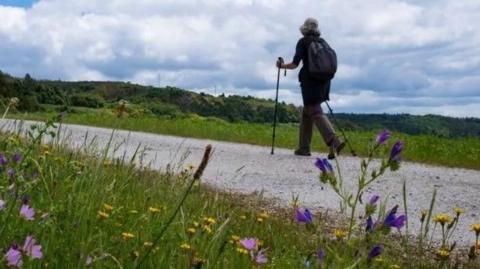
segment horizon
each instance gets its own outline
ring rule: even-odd
[[[189,89],[180,88],[176,86],[172,85],[159,86],[151,85],[147,85],[135,83],[128,81],[91,81],[85,80],[69,81],[63,80],[41,79],[33,77],[31,78],[38,81],[51,82],[57,81],[69,83],[129,83],[143,87],[153,87],[159,89],[167,87],[177,88],[181,90],[188,91],[199,94],[201,93],[217,97],[222,96],[220,95],[231,96],[252,97],[256,98],[270,101],[274,102],[274,98],[267,98],[259,97],[248,95],[241,95],[233,93],[228,94],[228,93],[220,92],[212,94],[200,91],[196,91]],[[380,112],[378,113],[372,113],[364,112],[366,113],[358,112],[338,112],[333,109],[333,114],[342,114],[365,115],[384,115],[397,116],[401,115],[414,116],[436,116],[449,118],[462,119],[480,119],[480,117],[468,116],[464,117],[460,116],[452,116],[436,114],[421,114],[401,113],[403,112],[395,113]],[[292,104],[298,107],[300,106],[295,104],[284,102],[288,105]],[[18,79],[24,79],[19,77],[14,77]],[[324,108],[327,113],[329,112]],[[283,102],[280,99],[279,102]],[[323,103],[321,107],[324,107]]]
[[[193,91],[217,95],[220,88],[226,95],[239,95],[270,99],[274,98],[276,79],[275,59],[280,55],[290,62],[299,36],[298,27],[310,13],[318,14],[322,35],[336,50],[339,57],[339,69],[332,85],[331,102],[335,112],[361,114],[384,114],[439,115],[460,118],[480,118],[480,49],[477,44],[480,40],[480,29],[473,26],[479,21],[480,4],[473,1],[458,2],[450,0],[416,2],[409,0],[377,0],[366,3],[358,0],[347,3],[328,1],[320,4],[310,0],[301,2],[282,0],[276,2],[235,0],[224,2],[205,0],[198,1],[188,0],[163,2],[118,0],[107,3],[96,0],[83,2],[52,0],[28,1],[0,0],[0,15],[7,22],[0,26],[1,50],[0,71],[22,78],[27,73],[37,79],[72,81],[109,81],[130,82],[148,86],[163,87],[169,85]],[[298,69],[281,78],[279,100],[297,105],[301,104],[300,89],[296,78]],[[309,7],[309,14],[305,13],[305,7]]]

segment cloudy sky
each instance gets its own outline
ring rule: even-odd
[[[275,60],[279,55],[290,60],[300,34],[298,28],[307,16],[319,19],[323,37],[338,51],[339,69],[332,88],[332,104],[337,111],[363,113],[385,113],[439,114],[463,117],[468,116],[480,117],[480,16],[480,0],[348,0],[109,0],[39,0],[0,0],[0,70],[18,76],[29,73],[36,78],[72,80],[122,80],[157,86],[170,85],[208,93],[247,94],[262,97],[274,97],[276,78]],[[286,102],[301,103],[296,69],[281,79],[280,99]]]

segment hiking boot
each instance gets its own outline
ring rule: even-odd
[[[311,154],[309,150],[303,149],[298,149],[294,151],[294,154],[300,156],[311,156]]]
[[[336,155],[340,155],[340,153],[345,146],[346,145],[345,142],[339,140],[336,146],[334,145],[330,147],[330,151],[328,155],[328,159],[330,160],[335,159]]]

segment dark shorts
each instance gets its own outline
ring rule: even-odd
[[[319,104],[327,100],[329,100],[328,91],[323,87],[308,88],[302,87],[301,89],[302,93],[302,97],[304,106],[307,105]]]

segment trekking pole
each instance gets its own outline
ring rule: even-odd
[[[348,139],[344,131],[340,126],[338,123],[338,122],[333,113],[333,111],[328,102],[326,100],[325,102],[329,110],[331,116],[335,123],[335,124],[340,131],[345,140],[345,142],[349,148],[350,151],[353,157],[357,156],[356,152],[355,151],[352,147],[349,140]]]
[[[272,140],[272,144],[271,153],[273,156],[274,152],[275,134],[276,128],[278,104],[278,97],[279,87],[280,73],[280,69],[282,68],[278,67],[277,77],[276,92],[275,102],[274,115],[273,127]],[[283,62],[283,58],[279,56],[278,61],[282,64]],[[286,74],[286,69],[285,71],[285,76]]]

